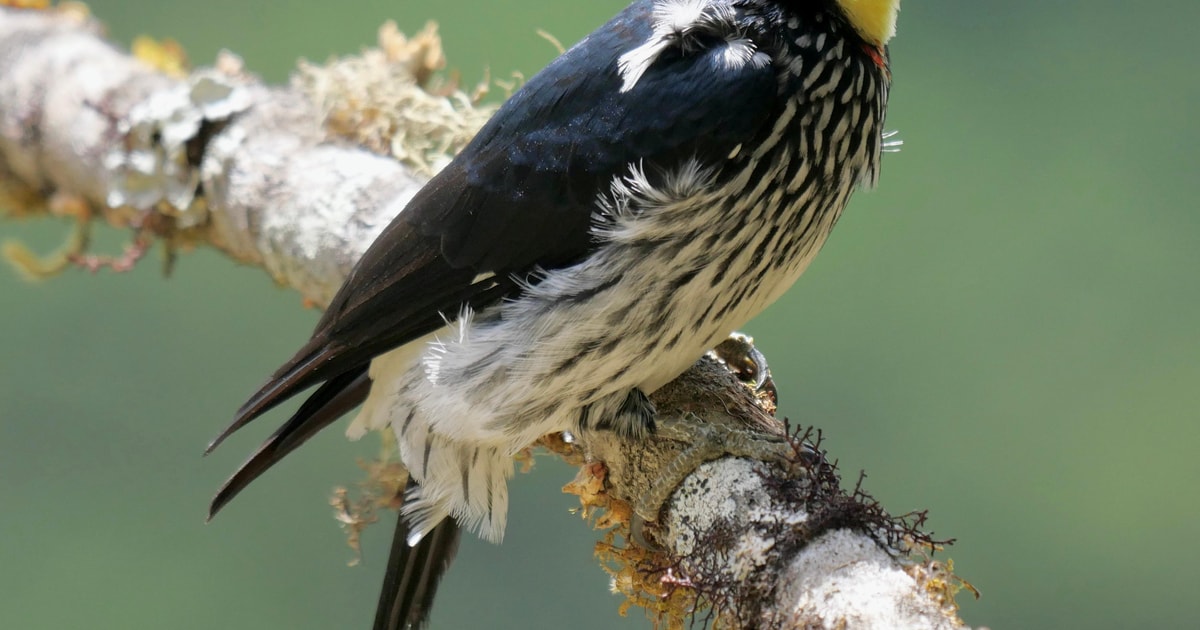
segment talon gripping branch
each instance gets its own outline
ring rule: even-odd
[[[654,410],[647,397],[776,299],[798,278],[823,244],[855,188],[877,181],[890,76],[886,45],[893,33],[899,0],[638,0],[557,59],[520,89],[454,160],[425,186],[370,247],[333,300],[309,341],[248,400],[214,444],[290,397],[316,386],[300,408],[227,483],[213,501],[213,514],[267,469],[331,422],[362,403],[350,434],[390,426],[411,476],[401,524],[408,546],[390,567],[377,628],[423,625],[438,581],[456,545],[459,526],[498,542],[504,533],[513,455],[545,433],[610,429],[635,437],[654,429]]]

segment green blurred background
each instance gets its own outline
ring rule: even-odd
[[[936,534],[959,539],[946,555],[984,597],[961,599],[967,622],[999,628],[1195,627],[1194,585],[1200,581],[1198,420],[1200,404],[1200,132],[1200,93],[1194,47],[1200,4],[1187,2],[909,0],[892,50],[895,82],[889,122],[907,143],[900,154],[887,156],[880,190],[859,195],[811,272],[777,305],[748,327],[771,358],[787,417],[822,428],[848,479],[865,468],[868,488],[894,513],[927,508]],[[390,525],[367,531],[364,564],[357,569],[325,502],[332,487],[360,479],[354,458],[373,453],[373,444],[350,445],[332,430],[257,484],[211,525],[203,520],[211,492],[282,415],[263,421],[205,460],[199,453],[240,402],[308,333],[317,316],[258,272],[203,251],[183,257],[173,278],[164,280],[152,262],[127,275],[74,273],[36,286],[0,273],[0,628],[366,628],[373,613]],[[142,33],[177,38],[200,64],[226,46],[271,81],[283,81],[298,57],[320,60],[373,43],[376,26],[390,17],[411,33],[431,18],[441,23],[450,62],[473,84],[487,66],[495,76],[535,72],[556,54],[536,27],[572,43],[620,7],[620,1],[292,2],[100,0],[90,3],[120,43]],[[589,550],[596,535],[567,511],[575,502],[558,491],[572,471],[544,457],[533,474],[515,478],[508,536],[501,547],[468,540],[442,591],[435,628],[647,628],[638,612],[623,621]],[[66,234],[64,224],[5,222],[0,231],[47,252]],[[125,235],[107,232],[100,245],[118,252]]]

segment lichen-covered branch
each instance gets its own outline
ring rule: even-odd
[[[34,11],[0,7],[0,215],[58,214],[130,227],[136,234],[125,264],[133,264],[149,242],[160,241],[168,247],[211,246],[242,262],[259,267],[318,306],[327,303],[352,265],[387,222],[403,209],[427,177],[477,129],[489,112],[453,86],[430,87],[442,59],[435,35],[428,30],[410,40],[385,26],[378,49],[321,67],[303,66],[288,87],[268,87],[244,70],[233,55],[223,55],[214,67],[176,75],[105,43],[92,19],[77,9]],[[557,444],[586,463],[574,488],[587,505],[604,505],[610,526],[645,520],[647,534],[661,550],[611,542],[602,546],[618,587],[671,623],[711,608],[720,624],[738,627],[960,627],[953,604],[954,578],[917,554],[933,544],[913,527],[889,517],[864,495],[842,492],[834,470],[799,438],[788,438],[750,390],[717,362],[707,359],[654,396],[663,422],[674,428],[646,442],[624,443],[608,435],[584,435],[575,445]],[[768,461],[723,456],[734,442],[752,444],[763,436],[786,448]],[[714,435],[725,450],[705,451],[696,445]],[[82,237],[64,260],[86,260]],[[684,479],[673,493],[661,483],[673,473]],[[646,497],[669,496],[664,505],[646,505]]]
[[[204,243],[218,248],[237,260],[264,268],[280,283],[295,288],[314,304],[325,304],[364,249],[419,188],[430,173],[429,154],[444,154],[465,142],[487,116],[463,99],[432,96],[417,83],[412,64],[430,62],[426,51],[437,42],[432,32],[411,41],[386,28],[380,33],[385,47],[370,55],[323,68],[305,67],[289,88],[267,87],[243,70],[239,60],[227,53],[211,68],[174,78],[102,41],[91,18],[72,11],[32,11],[0,8],[0,184],[10,205],[29,211],[29,200],[58,199],[44,209],[79,206],[61,202],[65,198],[79,200],[114,224],[135,226],[176,244]],[[325,122],[356,120],[356,131],[376,129],[398,139],[387,146],[408,159],[402,161],[368,150],[333,132]],[[394,119],[357,120],[343,100],[356,91],[374,103],[393,100],[405,105]]]

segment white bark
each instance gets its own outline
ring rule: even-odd
[[[243,262],[259,266],[316,304],[326,304],[351,266],[388,221],[402,209],[425,179],[412,166],[329,137],[323,103],[314,102],[312,87],[271,88],[244,73],[231,58],[181,79],[170,78],[104,42],[91,22],[69,13],[0,9],[0,192],[18,190],[43,198],[66,195],[84,200],[113,222],[159,225],[176,234],[181,230]],[[743,459],[725,458],[694,469],[662,511],[663,533],[659,538],[692,581],[712,585],[705,597],[729,612],[724,619],[746,627],[952,628],[962,626],[928,575],[928,565],[884,547],[868,534],[838,526],[822,532],[808,517],[822,506],[802,504],[771,489],[790,472]],[[588,443],[588,450],[606,460],[615,497],[641,497],[651,476],[670,459],[671,447],[654,440],[644,444]],[[656,398],[663,414],[702,411],[746,423],[742,407],[703,403],[703,388],[718,388],[723,395],[747,395],[737,381],[715,382],[700,372],[701,381],[680,384],[673,400]],[[423,94],[428,104],[453,117],[457,103]],[[723,547],[703,542],[717,529],[734,534]],[[465,130],[479,123],[465,113],[457,118]]]

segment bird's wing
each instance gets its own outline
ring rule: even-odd
[[[612,179],[641,164],[649,175],[695,157],[703,164],[720,164],[733,148],[756,137],[777,111],[779,87],[772,64],[735,63],[726,40],[694,41],[660,50],[630,88],[620,68],[620,58],[652,38],[648,3],[635,4],[553,62],[508,100],[454,161],[430,181],[374,242],[333,300],[308,343],[241,407],[234,421],[213,445],[266,410],[311,386],[364,368],[374,357],[437,329],[467,306],[479,308],[520,290],[514,276],[536,268],[555,269],[583,258],[595,245],[591,229],[598,195],[608,192]]]

